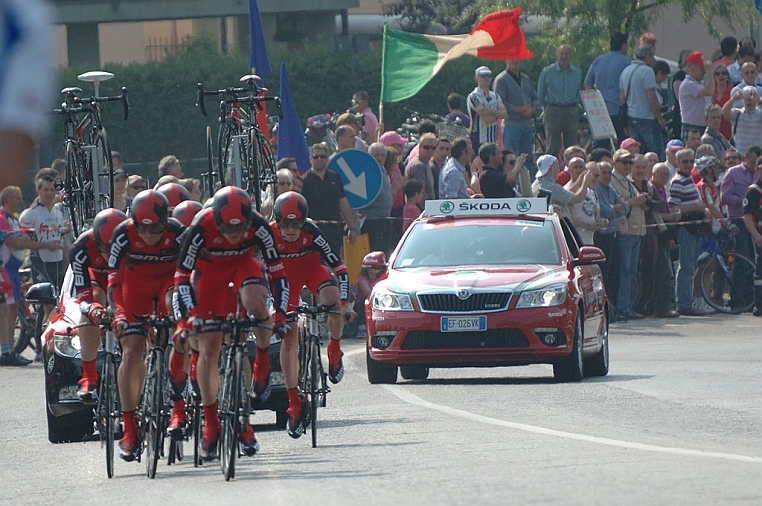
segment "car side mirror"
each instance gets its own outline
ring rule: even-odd
[[[600,248],[592,246],[584,246],[580,248],[578,256],[574,261],[574,265],[585,265],[598,264],[604,262],[606,259],[605,255]]]
[[[52,284],[47,282],[37,283],[28,288],[24,296],[27,301],[36,304],[51,305],[55,305],[57,301]]]

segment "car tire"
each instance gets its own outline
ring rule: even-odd
[[[424,380],[428,378],[429,372],[429,368],[424,366],[413,365],[411,366],[399,366],[399,372],[403,379],[410,380]]]
[[[601,349],[593,356],[584,360],[584,373],[586,377],[596,377],[607,376],[609,369],[609,324],[607,314],[604,312],[605,321],[603,323],[603,328],[601,338]]]
[[[385,364],[374,360],[370,357],[369,349],[366,348],[366,361],[368,380],[371,384],[394,384],[397,380],[397,366]]]
[[[582,310],[578,308],[578,313],[575,322],[575,327],[574,338],[571,353],[566,357],[553,365],[554,378],[560,382],[576,382],[582,380],[584,369],[584,363],[582,355],[583,333],[582,314]]]
[[[278,410],[280,411],[276,411],[276,427],[279,429],[285,429],[287,424],[288,415],[286,410]]]

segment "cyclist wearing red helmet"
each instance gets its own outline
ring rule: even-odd
[[[272,227],[279,253],[283,261],[291,289],[289,297],[289,308],[299,305],[300,292],[303,285],[318,297],[319,303],[339,307],[343,314],[329,314],[328,323],[331,340],[328,346],[329,366],[329,379],[334,383],[339,383],[344,373],[340,343],[345,317],[354,318],[354,312],[348,303],[348,291],[349,283],[347,269],[337,254],[333,252],[327,240],[315,223],[308,219],[308,207],[306,199],[297,192],[290,191],[279,195],[274,204]],[[302,406],[298,390],[299,359],[297,353],[297,338],[296,323],[291,323],[291,330],[283,340],[280,357],[289,397],[287,432],[293,438],[299,438],[304,431]],[[338,284],[326,265],[332,268],[338,279]]]
[[[170,213],[181,203],[190,199],[190,195],[187,189],[180,184],[171,182],[172,183],[165,183],[156,189],[163,194],[167,199]]]
[[[181,222],[185,227],[189,227],[194,217],[202,209],[202,205],[199,202],[191,200],[185,200],[176,206],[172,212],[172,217]]]
[[[105,311],[106,299],[105,291],[108,285],[108,260],[112,235],[116,227],[128,217],[123,212],[110,207],[98,213],[93,220],[93,228],[82,233],[69,249],[69,263],[72,271],[76,302],[80,303],[82,314],[81,324],[88,320],[94,324],[98,324]],[[78,396],[84,403],[91,403],[96,401],[98,374],[96,366],[96,360],[100,337],[99,328],[92,326],[81,326],[78,330],[81,346],[82,377],[79,382]]]
[[[200,455],[207,461],[216,456],[220,427],[216,401],[219,382],[218,362],[222,340],[220,318],[235,312],[239,297],[248,314],[260,320],[271,321],[267,303],[268,296],[271,292],[276,312],[274,330],[283,337],[288,331],[286,316],[289,290],[284,267],[276,248],[273,234],[267,221],[253,209],[250,197],[244,190],[234,186],[226,186],[215,192],[211,207],[201,210],[186,232],[175,275],[176,292],[173,299],[173,309],[177,318],[191,317],[198,332],[199,357],[196,370],[205,420]],[[255,370],[269,370],[269,346],[272,333],[262,328],[255,328],[257,352]],[[255,454],[259,447],[249,424],[241,437],[244,454]],[[255,374],[254,392],[265,399],[270,393],[256,386],[267,384]],[[265,278],[262,264],[257,258],[257,252],[263,256],[270,282]],[[228,288],[231,281],[234,289]]]
[[[109,261],[108,296],[115,313],[115,329],[122,348],[122,358],[118,373],[118,385],[124,425],[123,438],[120,443],[120,457],[126,461],[133,461],[139,453],[138,430],[135,414],[145,373],[143,355],[146,347],[147,327],[135,317],[154,313],[156,303],[159,315],[168,315],[167,307],[171,304],[171,292],[180,244],[179,238],[184,229],[178,221],[168,216],[168,200],[163,194],[155,190],[144,190],[134,198],[130,211],[130,217],[117,227],[113,233]],[[185,379],[181,361],[179,374],[176,365],[170,362],[171,394],[176,407],[181,406],[184,413],[181,394]],[[181,389],[178,397],[177,387]]]

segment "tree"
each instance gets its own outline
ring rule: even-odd
[[[384,14],[390,16],[400,15],[402,19],[401,26],[406,31],[420,33],[425,33],[433,23],[438,23],[444,26],[449,34],[469,33],[480,17],[484,9],[493,3],[482,0],[401,0],[384,6]]]

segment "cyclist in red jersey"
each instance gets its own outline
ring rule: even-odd
[[[145,373],[144,354],[146,347],[147,327],[138,317],[152,314],[156,308],[159,315],[167,315],[171,299],[173,277],[180,248],[180,236],[184,229],[178,221],[168,216],[168,202],[165,196],[156,190],[146,190],[139,193],[132,202],[129,218],[117,227],[113,234],[109,262],[108,294],[110,303],[115,310],[115,328],[122,350],[122,358],[118,373],[118,385],[125,433],[120,443],[120,457],[126,461],[133,461],[139,453],[138,428],[135,414]],[[180,362],[180,373],[170,362],[171,392],[176,407],[181,406],[184,413],[181,388],[178,402],[176,389],[180,382],[186,379],[176,377],[184,375]]]
[[[112,207],[101,211],[94,218],[92,229],[82,233],[72,245],[69,251],[69,261],[73,276],[75,299],[80,305],[82,315],[81,324],[88,320],[94,325],[98,325],[105,314],[106,294],[108,283],[108,260],[112,235],[116,227],[128,218],[124,213]],[[98,374],[96,366],[97,351],[100,343],[100,330],[95,326],[81,326],[78,330],[81,346],[82,377],[79,382],[78,397],[85,403],[94,403],[97,399],[97,390]]]
[[[253,210],[249,194],[236,186],[226,186],[216,192],[210,207],[202,210],[195,217],[184,238],[175,276],[176,293],[173,298],[173,308],[177,319],[188,317],[197,331],[199,351],[197,374],[205,420],[200,456],[206,460],[215,459],[220,431],[216,397],[219,385],[218,364],[222,339],[220,319],[236,311],[238,297],[249,315],[263,321],[272,322],[267,303],[268,295],[272,293],[275,308],[274,331],[282,337],[289,331],[286,318],[289,290],[284,267],[276,249],[273,234],[267,221]],[[261,328],[255,328],[257,352],[256,356],[253,391],[265,400],[269,393],[263,386],[269,384],[269,379],[256,376],[258,371],[269,371],[269,348],[272,332]],[[260,448],[249,424],[240,437],[244,453],[252,456]],[[267,268],[268,281],[256,253],[261,253]],[[231,281],[235,287],[232,291],[228,286]]]
[[[317,297],[320,304],[340,308],[341,314],[329,314],[328,321],[330,340],[328,347],[329,367],[329,379],[336,384],[343,378],[344,372],[340,342],[345,318],[350,320],[356,316],[348,301],[349,282],[347,268],[337,254],[332,251],[328,242],[316,224],[308,218],[308,205],[306,199],[297,192],[289,191],[278,196],[273,207],[273,220],[271,224],[279,253],[284,263],[290,287],[289,308],[299,305],[300,291],[304,285]],[[299,361],[297,351],[297,334],[296,323],[290,323],[291,330],[283,340],[280,357],[289,399],[287,431],[292,438],[299,438],[304,431],[302,404],[298,390]],[[336,276],[332,275],[326,264],[331,267]]]

